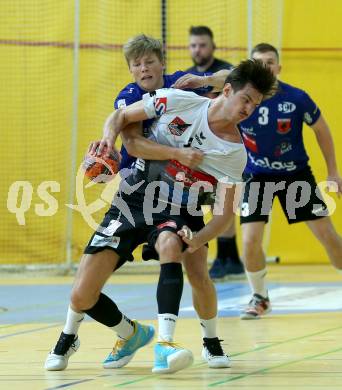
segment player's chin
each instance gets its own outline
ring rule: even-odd
[[[147,91],[151,92],[157,89],[157,86],[154,79],[152,78],[150,79],[141,80],[140,85],[140,87]]]

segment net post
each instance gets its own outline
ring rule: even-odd
[[[164,67],[165,73],[167,73],[167,14],[166,16],[167,8],[167,0],[161,0],[161,33],[163,49],[163,55],[165,64]]]
[[[74,19],[74,33],[73,56],[73,96],[71,140],[70,156],[71,164],[71,169],[68,170],[70,176],[69,189],[69,205],[73,204],[75,193],[75,183],[77,155],[78,129],[79,98],[79,60],[80,38],[80,0],[74,0],[74,8],[75,12]],[[69,206],[67,210],[66,227],[66,260],[65,264],[66,268],[71,269],[72,267],[72,247],[73,225],[73,209]]]

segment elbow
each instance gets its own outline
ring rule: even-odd
[[[126,138],[123,143],[126,149],[128,154],[132,156],[137,157],[136,153],[137,153],[136,145],[135,140],[134,138]]]

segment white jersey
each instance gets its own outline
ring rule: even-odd
[[[226,141],[216,136],[210,129],[208,125],[208,109],[212,100],[207,98],[201,97],[191,92],[171,89],[160,89],[153,93],[144,95],[143,100],[145,111],[150,119],[156,118],[150,129],[150,138],[161,144],[180,148],[191,147],[201,150],[205,154],[202,163],[194,170],[181,164],[177,160],[163,161],[137,159],[129,177],[127,177],[127,183],[130,188],[136,188],[137,199],[133,194],[129,194],[129,202],[140,204],[142,195],[147,199],[154,199],[159,202],[165,202],[173,206],[195,209],[202,205],[213,204],[216,200],[216,193],[218,182],[234,184],[242,181],[242,175],[247,159],[245,148],[242,143],[235,143]],[[155,192],[156,185],[159,189]]]
[[[242,182],[242,174],[245,168],[247,160],[247,155],[243,143],[236,143],[227,141],[220,138],[213,133],[209,127],[208,122],[208,109],[212,101],[211,99],[199,96],[192,92],[188,92],[175,89],[160,89],[151,94],[143,95],[144,109],[149,118],[157,118],[151,126],[151,131],[152,139],[161,144],[180,148],[185,147],[192,147],[203,151],[204,155],[202,163],[198,166],[199,170],[212,176],[219,182],[230,183]]]

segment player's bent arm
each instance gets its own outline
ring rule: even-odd
[[[118,109],[111,114],[110,114],[105,123],[103,131],[103,136],[97,150],[97,154],[101,155],[105,146],[108,148],[107,154],[109,154],[111,150],[115,150],[115,142],[119,134],[124,127],[131,123],[139,122],[148,118],[145,112],[142,100],[126,107]],[[96,149],[94,144],[92,149]],[[94,152],[95,150],[90,151]]]
[[[141,125],[140,127],[136,124],[132,124],[125,127],[121,132],[121,137],[124,145],[130,155],[141,158],[151,160],[176,160],[192,169],[197,167],[203,161],[203,153],[197,149],[191,148],[181,148],[181,149],[165,145],[159,144],[142,136]]]
[[[214,90],[222,90],[223,87],[225,83],[227,77],[231,71],[232,70],[223,69],[219,71],[210,76],[205,76],[207,85],[212,86]]]
[[[177,159],[177,149],[173,147],[168,146],[159,144],[142,136],[142,126],[138,124],[134,123],[129,125],[122,129],[121,134],[122,141],[129,154],[135,157],[140,158],[151,160],[166,160]]]
[[[118,135],[122,130],[123,128],[132,123],[140,122],[149,118],[146,113],[144,109],[144,105],[143,101],[138,101],[126,107],[120,108],[112,114],[108,123],[108,130]]]
[[[200,247],[204,245],[209,241],[215,238],[220,235],[230,226],[233,221],[234,215],[234,200],[236,189],[236,185],[224,186],[222,185],[221,189],[224,194],[224,199],[222,203],[220,202],[216,203],[213,210],[213,217],[200,231],[195,234],[191,240],[183,239],[189,246],[190,252],[192,252],[196,250]]]
[[[223,69],[211,75],[201,76],[193,74],[187,74],[181,77],[174,83],[173,87],[175,88],[184,89],[188,88],[193,89],[200,88],[208,86],[212,86],[214,90],[222,90],[223,86],[227,77],[230,72],[230,70]]]

